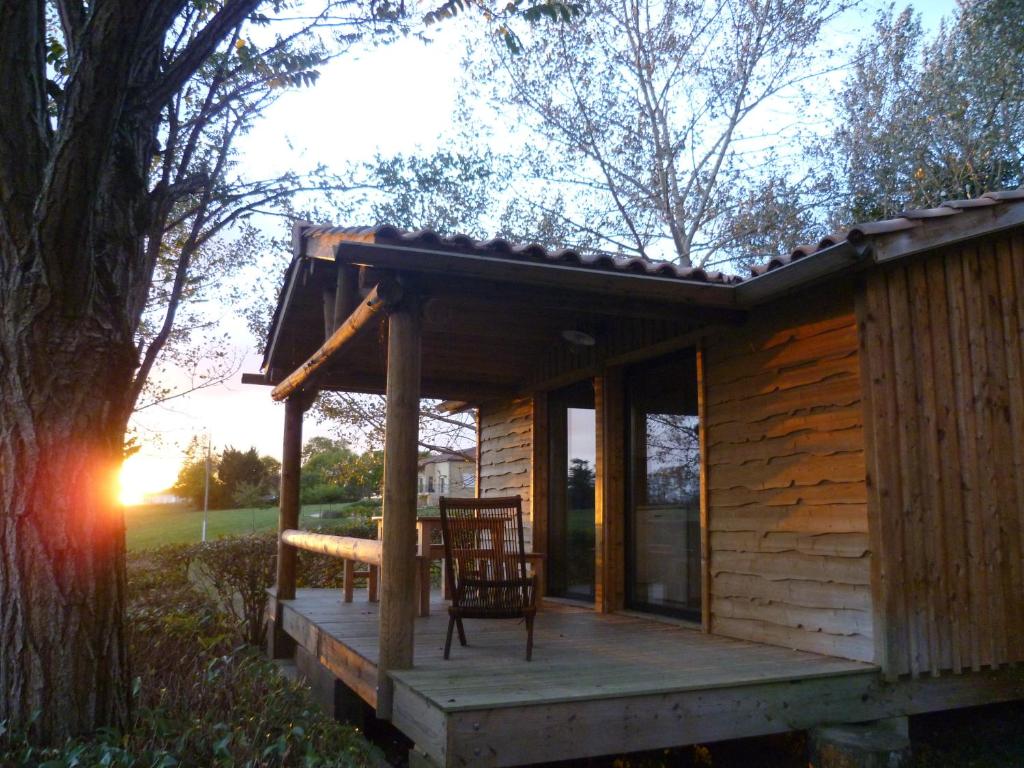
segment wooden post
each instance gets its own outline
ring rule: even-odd
[[[548,392],[538,392],[533,394],[532,405],[532,450],[531,457],[532,465],[531,482],[532,552],[548,554],[549,550],[548,532],[550,485],[550,443],[548,411]]]
[[[351,314],[359,304],[359,292],[358,288],[359,278],[358,268],[338,263],[337,269],[332,322],[332,333],[338,329]]]
[[[418,307],[406,303],[391,313],[388,319],[388,336],[383,511],[383,548],[381,574],[377,716],[383,719],[391,718],[392,685],[387,673],[391,670],[411,668],[413,660],[414,624],[417,606],[416,581],[416,504],[417,458],[421,363],[421,322]]]
[[[696,354],[698,410],[698,432],[700,469],[699,474],[701,578],[701,624],[703,633],[712,633],[712,614],[711,610],[712,590],[710,531],[710,516],[708,474],[708,445],[707,402],[704,341],[697,345]]]
[[[607,613],[623,609],[625,600],[625,460],[625,418],[624,369],[618,366],[609,368],[594,380],[596,427],[595,523],[596,529],[595,554],[595,610]]]
[[[281,600],[294,600],[296,579],[296,550],[284,542],[280,535],[286,530],[298,528],[300,508],[300,472],[303,416],[315,397],[315,392],[301,391],[286,399],[280,490],[277,570],[275,596],[271,630],[268,634],[269,654],[272,658],[288,658],[294,654],[295,643],[281,628]]]
[[[476,475],[475,484],[475,497],[478,498],[482,497],[481,473],[482,469],[482,422],[481,424],[482,415],[481,408],[477,407],[475,411],[475,427],[476,447],[475,470]]]

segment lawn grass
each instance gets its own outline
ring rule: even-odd
[[[203,512],[176,505],[141,505],[125,508],[127,535],[127,546],[130,551],[139,551],[173,543],[192,543],[201,541]],[[224,510],[210,510],[208,514],[207,539],[212,540],[225,536],[277,530],[278,507],[265,507]],[[320,518],[313,516],[326,509],[344,511],[350,504],[303,505],[300,527],[318,523]]]

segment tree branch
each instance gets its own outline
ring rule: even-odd
[[[6,257],[28,243],[33,227],[33,209],[48,157],[46,94],[46,67],[44,55],[45,13],[43,0],[0,0],[0,81],[3,85],[3,107],[0,111],[0,275],[13,265],[2,262]]]
[[[158,108],[162,105],[189,80],[200,66],[210,56],[230,30],[238,26],[260,4],[261,0],[228,0],[221,8],[178,56],[168,64],[161,80],[152,90],[149,95],[149,103],[152,108]]]

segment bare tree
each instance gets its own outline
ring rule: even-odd
[[[611,250],[672,258],[685,265],[704,265],[733,255],[761,234],[733,218],[737,209],[760,210],[799,231],[783,233],[783,239],[798,237],[808,215],[791,196],[776,196],[783,164],[771,150],[806,110],[801,87],[829,64],[818,46],[823,27],[852,4],[841,0],[696,0],[592,0],[583,19],[536,43],[529,56],[510,56],[502,45],[495,46],[494,70],[503,77],[477,79],[496,84],[493,97],[543,140],[532,154],[534,179],[563,195],[562,219],[583,239]],[[774,160],[773,173],[763,173],[762,164]]]

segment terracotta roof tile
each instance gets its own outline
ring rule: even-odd
[[[616,271],[696,282],[734,285],[743,281],[743,277],[696,267],[682,267],[671,262],[605,253],[585,253],[572,249],[550,250],[536,243],[514,244],[504,239],[478,240],[465,235],[444,236],[432,230],[404,231],[389,225],[367,227],[310,226],[303,230],[306,236],[330,236],[343,240],[500,257],[512,260],[537,261],[596,270]],[[867,238],[882,236],[929,225],[932,220],[945,220],[959,215],[968,210],[1024,201],[1024,187],[1014,190],[988,192],[974,199],[950,200],[934,208],[905,211],[895,218],[861,223],[822,238],[818,243],[796,247],[788,255],[772,258],[750,270],[749,277],[756,277],[844,242],[860,244]]]
[[[389,225],[368,228],[355,227],[311,226],[304,229],[304,234],[309,237],[333,237],[352,242],[363,242],[413,248],[422,248],[501,257],[511,260],[536,261],[597,270],[625,272],[707,283],[732,284],[742,281],[741,277],[717,271],[708,271],[701,268],[683,267],[670,262],[646,259],[636,256],[623,256],[606,253],[583,253],[574,249],[550,250],[536,243],[517,245],[503,239],[477,240],[465,235],[444,236],[432,230],[403,231]]]

